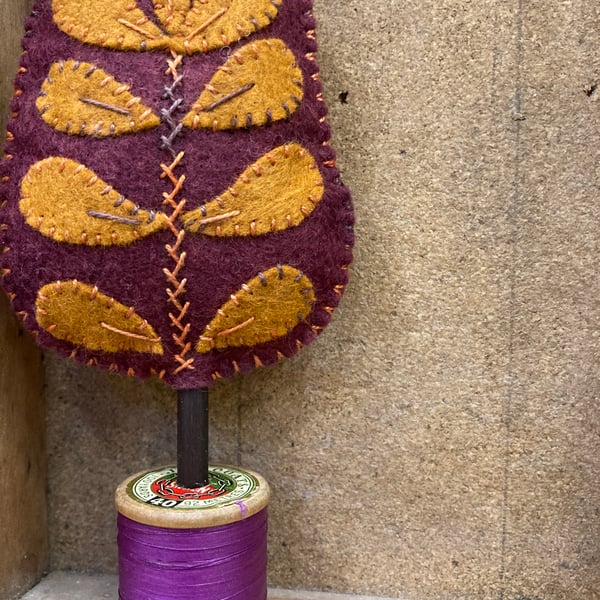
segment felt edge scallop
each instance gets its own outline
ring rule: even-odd
[[[215,131],[264,126],[276,121],[290,118],[302,101],[304,93],[303,75],[296,62],[296,58],[283,40],[272,38],[248,43],[233,54],[224,65],[220,67],[207,85],[190,111],[183,120],[184,125],[191,128],[211,128]]]
[[[33,164],[21,181],[21,197],[19,208],[28,225],[57,242],[93,246],[127,245],[168,227],[168,218],[164,213],[144,210],[120,194],[88,168],[78,162],[62,157],[50,157]]]
[[[288,334],[300,323],[306,320],[313,309],[315,301],[315,293],[312,283],[300,270],[288,265],[279,265],[262,272],[240,287],[220,309],[201,335],[196,350],[200,353],[207,353],[214,349],[222,350],[228,347],[254,346],[281,338]]]
[[[290,143],[275,148],[261,157],[241,174],[235,183],[217,198],[183,215],[181,220],[189,231],[210,236],[257,236],[282,231],[300,224],[310,215],[321,200],[324,193],[324,182],[315,159],[309,151],[297,143]]]
[[[138,132],[157,127],[160,123],[160,118],[149,108],[143,104],[140,97],[134,95],[130,92],[131,86],[120,82],[107,72],[91,63],[70,59],[52,64],[36,101],[36,106],[43,120],[55,130],[72,135],[88,135],[100,138]]]
[[[125,351],[163,355],[162,342],[151,325],[139,315],[133,309],[100,292],[97,287],[74,280],[68,281],[55,281],[44,286],[39,290],[36,302],[36,318],[40,327],[56,338],[88,349],[112,353]]]

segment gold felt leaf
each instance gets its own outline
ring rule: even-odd
[[[303,96],[303,77],[293,54],[281,39],[264,39],[246,45],[232,55],[223,66],[219,68],[183,121],[188,128],[211,128],[215,131],[266,125],[271,122],[289,118],[301,103]]]
[[[134,0],[52,0],[52,6],[55,23],[63,32],[80,41],[88,44],[121,50],[137,51],[170,48],[170,38],[147,18]]]
[[[181,217],[187,230],[211,236],[238,236],[261,235],[284,230],[298,225],[311,214],[317,204],[321,201],[324,191],[324,183],[315,159],[310,152],[297,143],[292,143],[275,148],[246,169],[233,185],[217,198],[198,208],[189,212]]]
[[[163,347],[160,339],[150,325],[131,308],[100,292],[98,288],[75,280],[65,281],[57,281],[44,286],[38,293],[36,304],[36,318],[40,326],[54,337],[91,350],[97,350],[111,353],[125,351],[158,354],[163,354]]]
[[[206,52],[218,48],[228,46],[267,26],[277,17],[280,4],[272,0],[192,0],[154,0],[154,10],[171,38],[170,47],[173,51],[189,53]]]
[[[89,135],[97,137],[116,136],[124,134],[138,132],[156,127],[160,124],[160,119],[153,111],[142,103],[140,97],[131,95],[130,86],[117,81],[103,70],[90,63],[68,60],[54,63],[51,67],[47,78],[36,101],[36,105],[44,121],[56,130],[73,135]]]
[[[164,31],[151,21],[133,0],[52,0],[54,20],[59,29],[81,42],[113,49],[129,51],[166,50],[191,54],[228,46],[249,35],[266,27],[277,17],[280,5],[276,0],[153,0],[155,13],[162,24]]]
[[[88,168],[73,160],[61,157],[50,157],[34,164],[21,181],[21,197],[19,208],[27,223],[42,234],[58,242],[92,246],[126,245],[168,227],[169,223],[166,214],[143,210],[120,194]]]
[[[280,338],[291,332],[298,323],[305,320],[311,312],[315,299],[314,289],[309,279],[298,270],[288,265],[274,267],[260,274],[245,284],[223,305],[214,318],[206,328],[197,345],[197,352],[206,353],[214,349],[223,349],[230,347],[253,346]]]

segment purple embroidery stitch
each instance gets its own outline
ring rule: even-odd
[[[267,509],[251,517],[226,526],[192,530],[164,529],[140,524],[118,514],[119,537],[120,585],[119,600],[248,600],[267,600]]]
[[[240,507],[242,518],[245,518],[247,514],[247,508],[244,502],[242,501],[238,501],[234,502]]]

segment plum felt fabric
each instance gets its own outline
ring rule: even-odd
[[[137,3],[94,0],[84,12],[71,10],[73,3],[39,0],[26,24],[24,51],[16,81],[4,160],[0,162],[1,225],[3,285],[16,311],[41,344],[85,363],[138,377],[157,376],[175,388],[194,388],[289,357],[315,338],[328,323],[346,285],[353,241],[353,214],[350,196],[336,169],[316,59],[315,25],[311,0],[285,0],[269,4],[268,19],[261,1],[244,1],[174,2],[172,15],[144,0]],[[222,319],[223,309],[240,293],[249,309],[234,311],[238,320]],[[88,311],[82,297],[56,292],[74,283],[95,308]],[[282,273],[295,285],[259,286]],[[48,290],[53,290],[53,323],[44,314]],[[207,329],[222,321],[224,333],[210,331],[217,343],[207,344]],[[291,302],[266,300],[267,292],[290,294]],[[301,310],[289,311],[298,293],[304,293]],[[103,38],[98,24],[111,33]]]

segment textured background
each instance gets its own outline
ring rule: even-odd
[[[600,542],[599,281],[596,265],[599,253],[600,6],[591,0],[509,0],[505,2],[452,0],[316,0],[321,66],[340,166],[354,196],[357,212],[357,246],[351,284],[331,326],[319,340],[288,363],[215,387],[212,396],[212,458],[257,469],[271,481],[274,493],[271,508],[271,585],[396,596],[417,600],[592,600],[600,598]],[[49,354],[46,360],[50,559],[52,568],[115,570],[113,488],[127,475],[144,467],[174,461],[176,404],[170,391],[82,368]],[[3,30],[17,8],[2,0]]]

